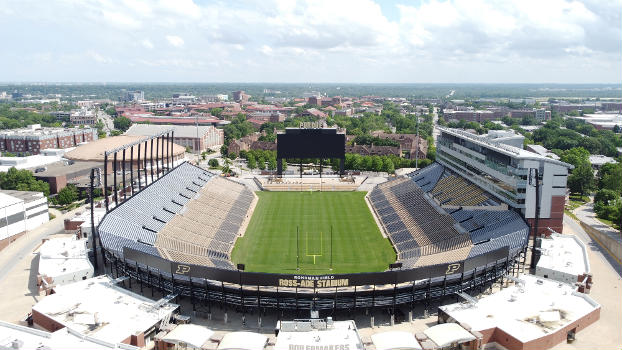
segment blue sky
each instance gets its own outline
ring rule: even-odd
[[[3,53],[0,57],[0,81],[179,82],[276,82],[475,83],[619,83],[622,76],[622,0],[530,0],[508,1],[476,0],[394,0],[384,1],[362,0],[251,0],[247,1],[139,0],[61,0],[57,1],[7,0],[0,8],[0,30],[3,34]]]

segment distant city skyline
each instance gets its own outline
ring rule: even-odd
[[[172,82],[399,83],[620,83],[622,75],[622,0],[486,1],[482,0],[430,1],[391,0],[296,1],[282,0],[241,2],[176,0],[145,1],[115,0],[20,1],[8,0],[0,9],[0,29],[3,33],[4,48],[0,60],[0,82]]]

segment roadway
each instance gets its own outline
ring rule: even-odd
[[[38,269],[38,256],[36,252],[43,239],[56,234],[64,234],[64,219],[73,217],[76,212],[85,209],[82,207],[63,214],[54,209],[50,209],[50,213],[55,214],[56,218],[25,234],[0,252],[0,319],[5,321],[16,322],[23,320],[32,307],[40,298],[36,284]]]

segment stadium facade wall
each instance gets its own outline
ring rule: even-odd
[[[565,196],[552,196],[551,199],[550,214],[550,218],[539,218],[538,223],[538,235],[544,235],[548,236],[552,233],[548,229],[549,227],[553,230],[560,233],[563,232],[563,221],[565,201]],[[534,231],[535,225],[535,218],[529,218],[525,219],[530,227],[530,233],[532,236]]]

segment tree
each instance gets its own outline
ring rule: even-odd
[[[115,128],[124,132],[128,130],[132,123],[132,121],[128,118],[124,116],[119,116],[114,119],[113,123]]]
[[[217,168],[219,165],[219,163],[217,159],[215,158],[213,158],[208,161],[208,165],[213,168]]]
[[[383,171],[387,172],[387,173],[391,174],[395,172],[395,168],[393,163],[390,158],[386,157],[385,157],[383,161]]]
[[[622,196],[622,163],[607,163],[602,166],[599,171],[599,188],[611,190],[618,194],[618,196]]]
[[[574,193],[578,193],[582,196],[586,193],[594,189],[594,182],[595,184],[594,174],[590,165],[588,161],[577,166],[572,172],[567,181],[569,190]]]
[[[383,171],[383,162],[380,156],[375,155],[371,157],[372,159],[372,170],[378,172]]]
[[[260,170],[264,170],[266,166],[265,163],[265,158],[264,160],[263,156],[258,156],[257,159],[257,165]]]
[[[594,198],[594,202],[597,203],[603,203],[606,205],[608,205],[615,200],[618,196],[615,191],[614,191],[607,189],[602,189],[598,191],[597,191]]]
[[[70,204],[79,199],[79,195],[78,191],[75,185],[71,184],[69,184],[64,188],[60,191],[58,193],[56,199],[59,204],[64,205]]]
[[[43,181],[35,179],[32,173],[28,170],[19,170],[13,167],[6,172],[0,173],[0,189],[10,190],[29,191],[43,192],[48,197],[50,193],[49,184]]]
[[[268,169],[271,170],[275,170],[277,167],[277,163],[276,158],[271,157],[269,158],[268,159]]]
[[[562,152],[560,156],[560,160],[567,163],[571,164],[576,167],[580,165],[585,163],[589,163],[589,158],[590,152],[585,149],[581,147],[576,147]]]
[[[248,153],[247,156],[247,165],[250,170],[257,168],[256,158],[255,157],[252,153]]]

